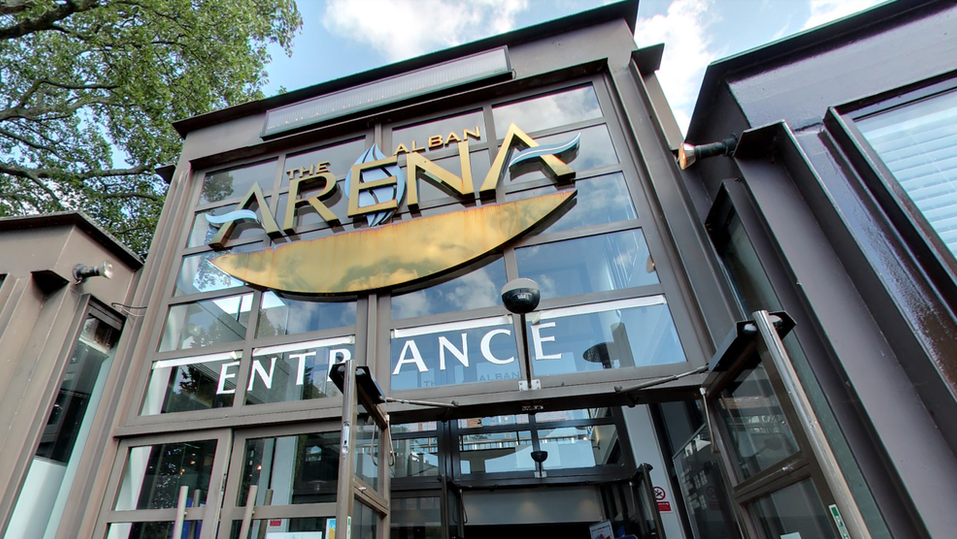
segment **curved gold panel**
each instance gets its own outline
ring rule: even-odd
[[[556,210],[575,195],[575,191],[566,191],[539,197],[416,219],[410,221],[294,243],[251,253],[227,254],[212,260],[213,264],[227,273],[252,285],[281,291],[309,294],[329,294],[350,293],[390,287],[420,279],[463,265],[486,254],[525,232]]]

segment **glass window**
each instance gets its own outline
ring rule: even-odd
[[[490,427],[510,425],[522,425],[530,423],[528,414],[520,414],[518,415],[511,415],[484,417],[477,418],[459,419],[458,424],[459,428],[471,428]]]
[[[353,536],[356,539],[375,539],[377,527],[379,519],[378,515],[370,508],[358,500],[354,501],[352,520],[353,527],[351,531],[351,538],[348,533],[345,539],[352,539]]]
[[[390,512],[391,539],[438,539],[442,537],[441,510],[441,499],[436,497],[398,498],[393,497]]]
[[[563,143],[571,140],[577,135],[582,135],[578,149],[558,155],[562,160],[577,172],[583,172],[588,170],[619,163],[618,158],[606,126],[601,125],[574,131],[543,137],[536,139],[540,146]],[[508,186],[514,183],[525,182],[547,178],[536,160],[527,166],[519,165],[514,175],[506,167],[503,177],[504,185]],[[517,150],[514,146],[505,162],[508,163]]]
[[[394,391],[448,385],[520,378],[520,371],[517,359],[517,349],[510,315],[493,318],[405,329],[394,329],[391,341],[392,371],[390,388]]]
[[[596,304],[542,311],[540,324],[527,324],[534,376],[540,376],[675,363],[686,361],[668,306],[662,295],[602,304]]]
[[[588,179],[576,181],[574,186],[577,191],[574,205],[545,230],[549,232],[556,232],[596,225],[636,219],[637,215],[631,200],[622,173],[616,173]],[[548,194],[564,189],[564,186],[550,186],[506,194],[506,201],[526,199]]]
[[[293,155],[287,156],[284,165],[284,171],[281,182],[281,186],[288,186],[290,182],[290,170],[308,169],[312,166],[314,172],[318,164],[327,163],[326,168],[338,178],[344,178],[351,167],[367,148],[366,141],[364,137],[342,143]],[[300,176],[297,172],[296,177]]]
[[[121,331],[91,315],[84,322],[78,339],[69,358],[52,408],[42,431],[38,447],[30,464],[5,533],[4,537],[43,537],[47,530],[56,531],[78,466],[82,451],[74,451],[86,444],[92,424],[112,362]]]
[[[158,352],[201,347],[244,340],[253,294],[232,296],[172,306],[170,306]]]
[[[280,293],[271,291],[263,293],[256,334],[257,338],[284,335],[289,335],[355,325],[356,321],[356,301],[332,302],[297,300]]]
[[[150,539],[171,537],[174,526],[174,522],[137,522],[133,523],[109,523],[106,539]],[[200,525],[196,522],[192,522],[188,521],[184,523],[183,533],[185,537],[194,530],[198,530]]]
[[[406,433],[429,432],[437,430],[437,423],[434,421],[426,421],[428,422],[409,423],[397,424],[391,425],[391,432],[394,434]]]
[[[438,476],[439,462],[438,439],[434,437],[426,437],[424,438],[398,439],[393,441],[395,456],[395,464],[392,468],[392,477],[398,478]]]
[[[429,121],[406,127],[402,127],[394,130],[392,136],[392,150],[397,149],[399,144],[403,144],[409,151],[413,151],[413,147],[424,148],[428,150],[441,150],[447,148],[455,148],[458,141],[485,141],[485,122],[481,109],[458,115]],[[466,136],[465,130],[471,133],[478,133],[478,139],[473,135]],[[454,137],[450,135],[454,133]]]
[[[563,91],[494,107],[493,114],[496,136],[500,139],[504,136],[510,124],[515,123],[519,128],[528,133],[599,117],[602,113],[594,88],[590,85]]]
[[[694,535],[703,539],[721,539],[735,537],[735,519],[724,492],[726,492],[717,462],[712,453],[710,434],[700,432],[678,451],[673,460],[684,503]]]
[[[342,395],[328,375],[335,364],[352,359],[355,337],[349,336],[302,343],[295,343],[254,349],[251,371],[246,396],[246,404],[255,404],[281,402],[339,396]]]
[[[618,465],[623,463],[623,456],[615,425],[599,425],[593,426],[558,427],[538,431],[540,449],[549,453],[542,465],[544,469],[560,469],[592,467],[606,465]]]
[[[208,244],[218,232],[220,226],[211,224],[206,220],[205,215],[221,216],[236,209],[234,204],[201,211],[196,213],[187,242],[187,247],[194,247]],[[229,241],[235,241],[241,239],[259,237],[266,237],[264,229],[259,223],[248,220],[238,221],[229,237]],[[255,211],[260,222],[262,221],[262,210],[255,201],[250,204],[249,209]],[[266,196],[265,201],[268,206],[272,197]],[[283,224],[280,219],[279,224]]]
[[[258,485],[256,505],[264,505],[268,489],[273,491],[272,505],[284,505],[335,502],[340,448],[340,436],[338,432],[308,434],[293,436],[250,439],[245,442],[245,453],[240,490],[235,504],[245,507],[250,485]]]
[[[151,373],[141,414],[145,415],[209,409],[232,406],[236,387],[241,355],[240,351],[158,361],[153,363]]]
[[[304,518],[274,518],[258,520],[252,520],[248,535],[244,539],[257,539],[261,538],[270,539],[313,539],[334,538],[335,532],[335,518],[306,517]],[[239,539],[243,521],[233,521],[231,530],[230,539]],[[160,537],[167,538],[170,534],[165,535]]]
[[[459,193],[440,187],[430,180],[419,177],[416,184],[420,206],[426,202],[445,199],[450,197],[463,198]],[[474,190],[477,194],[487,173],[490,169],[489,154],[487,150],[481,150],[470,153],[470,168]],[[432,161],[437,165],[460,178],[462,173],[461,160],[458,154]],[[407,169],[404,157],[400,159],[401,168],[408,178]]]
[[[530,431],[488,433],[478,434],[465,434],[460,437],[460,470],[462,474],[481,473],[494,473],[536,470],[535,463],[531,457],[533,448]]]
[[[355,428],[355,476],[377,491],[378,487],[379,459],[379,442],[380,430],[371,418],[364,422],[360,418]]]
[[[957,91],[952,91],[855,120],[859,129],[887,166],[919,212],[923,215],[950,251],[957,256]]]
[[[742,481],[797,452],[797,444],[767,374],[761,362],[756,362],[754,367],[743,370],[729,386],[722,390],[717,400],[719,411],[730,436],[730,445],[736,452],[732,459],[737,467]]]
[[[515,253],[519,274],[539,282],[542,299],[614,290],[657,284],[659,281],[641,230],[637,229],[598,236],[594,236],[516,249]]]
[[[225,251],[211,251],[183,257],[180,271],[174,289],[174,296],[193,294],[221,290],[243,286],[244,282],[234,278],[213,265],[211,261],[224,254],[231,253],[246,253],[262,249],[262,244],[254,243],[233,247]]]
[[[612,417],[612,409],[607,407],[594,408],[544,412],[539,412],[534,415],[537,423],[557,421],[585,420],[592,419],[600,419]]]
[[[272,190],[274,185],[277,161],[273,160],[266,162],[229,170],[212,172],[205,175],[199,201],[199,205],[244,196],[254,184],[258,183],[264,192]]]
[[[340,219],[342,223],[347,223],[348,199],[344,181],[338,181],[333,192],[321,201],[332,213]],[[323,225],[327,223],[311,204],[303,204],[296,208],[293,223],[293,227],[296,231]],[[276,221],[279,226],[284,225],[289,193],[284,193],[279,196],[278,206],[276,212]],[[305,200],[320,193],[325,185],[318,185],[304,186],[300,191],[299,200]],[[273,238],[281,243],[287,243],[289,239],[281,238]],[[303,237],[299,239],[307,239]]]
[[[177,442],[151,446],[132,447],[129,452],[119,493],[114,506],[115,510],[132,510],[176,508],[180,486],[190,486],[190,498],[194,498],[197,490],[201,504],[206,504],[210,479],[217,442],[213,439],[201,441]]]
[[[449,281],[420,290],[392,297],[392,319],[402,319],[451,312],[462,311],[501,305],[500,291],[506,282],[506,272],[504,260],[500,257],[489,264]]]
[[[759,499],[751,504],[751,513],[757,527],[764,531],[765,537],[782,537],[788,539],[802,537],[828,539],[836,539],[836,534],[830,523],[828,514],[815,488],[810,479],[806,479]]]

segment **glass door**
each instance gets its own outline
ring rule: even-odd
[[[613,537],[633,536],[639,539],[666,539],[661,521],[654,489],[650,476],[652,465],[645,463],[639,466],[634,477],[630,480],[616,481],[603,484],[599,487],[605,518],[610,522]]]
[[[103,504],[94,537],[112,539],[149,539],[157,537],[175,537],[179,539],[206,539],[214,536],[219,516],[220,498],[230,447],[231,437],[227,429],[195,433],[182,433],[126,439],[122,442],[110,478],[112,499]]]
[[[716,445],[741,529],[748,537],[766,539],[796,539],[805,538],[840,539],[843,523],[827,478],[821,468],[802,420],[807,412],[800,401],[801,390],[778,332],[787,333],[794,324],[785,315],[756,310],[751,321],[738,324],[737,337],[712,363],[710,376],[703,389],[706,401],[707,419]]]
[[[254,429],[239,431],[235,434],[223,502],[218,539],[257,539],[263,537],[286,537],[293,532],[297,538],[306,539],[330,538],[334,536],[340,452],[340,423],[336,421],[315,424]]]

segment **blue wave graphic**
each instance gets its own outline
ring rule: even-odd
[[[574,138],[567,142],[554,145],[540,146],[523,150],[517,153],[508,164],[509,170],[516,165],[527,161],[549,155],[554,155],[563,153],[569,151],[578,147],[580,143],[581,135],[579,132]]]
[[[389,185],[359,192],[358,207],[366,207],[386,201],[395,199],[399,205],[404,197],[406,185],[404,174],[398,165],[394,164],[371,169],[364,170],[361,178],[352,178],[350,170],[346,177],[345,184],[346,194],[351,193],[351,181],[371,182],[392,176],[396,177],[396,185]],[[354,164],[360,164],[385,159],[385,155],[378,149],[377,145],[372,145]],[[384,222],[394,214],[394,210],[389,210],[366,215],[369,226],[376,226]]]
[[[240,220],[252,220],[259,223],[259,219],[257,215],[253,210],[246,209],[244,210],[235,210],[224,214],[220,216],[214,216],[210,214],[205,215],[206,220],[211,224],[218,226],[220,226],[228,222]]]

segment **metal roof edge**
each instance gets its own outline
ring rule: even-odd
[[[936,4],[942,8],[951,3],[939,0],[897,0],[882,3],[861,12],[841,18],[831,22],[713,62],[707,68],[692,115],[686,139],[694,141],[704,128],[719,86],[733,76],[762,71],[809,55],[816,49],[831,44],[835,47],[852,36],[873,33],[875,26],[883,23],[898,24],[896,19],[907,13]]]
[[[66,211],[33,215],[0,217],[0,232],[60,226],[77,226],[134,270],[140,269],[144,264],[143,260],[123,243],[89,216],[81,211]]]
[[[173,126],[184,139],[189,132],[235,119],[263,112],[278,107],[396,75],[503,45],[514,45],[618,19],[624,19],[633,34],[636,26],[639,0],[624,0],[612,4],[471,42],[416,57],[344,77],[324,82],[278,95],[233,106],[173,122]]]

